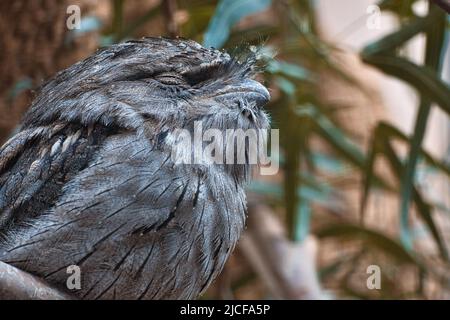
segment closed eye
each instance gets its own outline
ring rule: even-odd
[[[188,83],[183,76],[177,73],[169,72],[165,72],[167,73],[162,73],[155,76],[154,78],[161,83],[167,85],[180,85],[178,86],[188,85]]]

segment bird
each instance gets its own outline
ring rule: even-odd
[[[191,155],[192,151],[177,143],[175,131],[181,129],[193,132],[195,122],[200,122],[203,129],[216,129],[222,132],[229,129],[256,129],[269,128],[269,118],[263,107],[271,99],[267,88],[256,80],[258,58],[254,51],[235,55],[212,48],[205,48],[195,41],[179,38],[147,37],[101,48],[91,56],[61,71],[43,84],[23,119],[17,132],[0,148],[0,260],[29,273],[80,299],[197,299],[220,273],[245,227],[246,207],[245,185],[250,179],[253,164],[177,163],[172,156],[175,148]],[[69,266],[80,267],[81,288],[67,289]]]

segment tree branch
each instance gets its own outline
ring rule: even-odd
[[[176,0],[164,0],[162,4],[163,6],[164,16],[166,20],[165,23],[166,29],[170,37],[175,37],[179,35],[179,31],[178,26],[176,19],[176,17],[177,5]]]
[[[431,0],[431,2],[435,3],[437,5],[441,8],[448,13],[450,13],[450,0]]]
[[[42,280],[12,266],[0,261],[0,300],[71,300],[74,298],[54,288],[53,288]]]
[[[280,221],[276,219],[270,208],[264,205],[250,203],[248,210],[248,228],[240,240],[239,247],[250,264],[267,286],[274,298],[281,299],[327,299],[320,286],[316,270],[316,264],[317,242],[314,238],[310,236],[301,243],[293,242],[288,240],[285,231]]]

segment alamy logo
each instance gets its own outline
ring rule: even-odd
[[[377,289],[377,290],[381,289],[381,268],[377,265],[369,265],[367,268],[366,273],[371,275],[367,278],[367,280],[366,284],[368,289],[371,290]]]
[[[366,25],[369,30],[377,30],[381,29],[381,10],[379,6],[375,5],[369,5],[367,8],[366,12],[369,16],[366,21]]]
[[[79,6],[77,5],[69,5],[66,10],[66,13],[70,15],[67,19],[66,21],[66,25],[69,30],[80,29],[81,27],[81,10]]]
[[[69,290],[77,290],[81,289],[81,270],[79,266],[73,265],[67,266],[66,273],[71,275],[67,278],[66,285]]]
[[[175,129],[168,138],[172,146],[171,159],[177,164],[256,164],[260,165],[260,173],[263,175],[272,175],[277,173],[279,168],[279,129],[273,129],[269,130],[265,129],[228,129],[224,130],[214,129],[208,129],[203,132],[202,121],[195,121],[194,126],[193,135],[188,129]],[[269,138],[270,131],[270,157],[268,154],[268,150],[267,146]]]

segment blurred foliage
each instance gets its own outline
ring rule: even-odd
[[[371,294],[352,287],[349,277],[358,261],[381,254],[396,266],[408,265],[414,267],[420,283],[412,293],[392,289],[394,279],[384,274],[387,285],[382,288],[377,297],[391,298],[420,297],[425,296],[422,280],[427,276],[438,278],[442,277],[421,253],[414,250],[414,233],[410,228],[412,203],[419,219],[425,224],[439,250],[441,260],[446,266],[449,258],[446,246],[433,215],[438,205],[427,201],[415,181],[418,161],[423,161],[427,166],[450,177],[450,167],[443,161],[435,159],[421,148],[432,102],[450,115],[450,89],[441,79],[440,74],[446,34],[448,33],[447,14],[433,4],[425,17],[416,16],[412,7],[416,1],[382,0],[379,4],[381,10],[389,11],[397,16],[400,22],[398,30],[367,46],[361,53],[362,60],[387,74],[402,80],[417,90],[421,97],[413,135],[409,137],[390,124],[380,121],[371,134],[371,144],[366,152],[336,116],[336,106],[320,100],[318,75],[328,74],[340,79],[350,86],[359,87],[358,83],[344,71],[332,54],[339,50],[335,45],[325,42],[317,31],[314,1],[302,0],[223,0],[217,1],[195,0],[161,1],[132,21],[124,21],[124,7],[127,3],[121,0],[112,0],[113,16],[111,25],[103,27],[102,45],[120,41],[136,36],[136,31],[148,22],[162,15],[164,21],[172,21],[177,14],[167,9],[169,1],[189,17],[177,25],[180,36],[202,42],[206,45],[231,50],[241,44],[261,46],[268,62],[263,75],[265,83],[272,88],[274,98],[267,108],[273,120],[273,127],[280,129],[283,177],[282,183],[255,181],[248,189],[262,196],[268,204],[283,211],[289,236],[294,241],[302,241],[311,230],[311,224],[317,212],[338,210],[339,187],[324,178],[324,172],[329,176],[347,174],[349,167],[363,177],[360,220],[355,222],[347,218],[337,219],[312,232],[321,239],[331,238],[335,241],[358,241],[363,249],[342,257],[332,264],[324,267],[320,272],[322,279],[348,268],[338,288],[342,295],[360,298],[374,298]],[[401,204],[398,210],[400,221],[399,240],[381,231],[371,229],[364,224],[367,201],[375,188],[391,194],[397,194]],[[425,60],[423,65],[417,65],[402,55],[400,50],[416,34],[424,34],[426,38]],[[398,184],[393,184],[375,171],[375,162],[380,156],[386,160]],[[100,28],[100,24],[90,16],[82,24],[84,29]],[[409,150],[406,157],[402,157],[394,146],[394,142],[407,144]],[[325,153],[316,149],[316,140],[326,145],[329,151]],[[255,19],[255,13],[263,14],[263,18]],[[234,289],[240,285],[232,284]]]
[[[271,4],[271,0],[261,0],[257,1],[251,0],[229,0],[227,1],[220,1],[204,35],[204,39],[203,44],[207,47],[213,47],[220,48],[225,43],[229,36],[231,28],[244,17],[251,14],[266,9]]]

